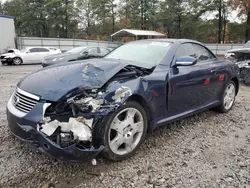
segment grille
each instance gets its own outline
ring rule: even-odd
[[[30,112],[37,103],[39,99],[39,98],[35,96],[34,98],[33,95],[23,91],[19,89],[18,88],[15,92],[15,94],[13,96],[12,102],[14,107],[19,110],[26,113]]]

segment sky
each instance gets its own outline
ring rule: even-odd
[[[244,19],[244,17],[239,18],[238,16],[238,12],[239,11],[235,10],[231,12],[232,13],[228,15],[228,20],[230,20],[232,22],[236,22],[241,23]],[[202,17],[203,19],[208,20],[213,19],[215,18],[217,13],[213,12],[209,12],[205,13]]]

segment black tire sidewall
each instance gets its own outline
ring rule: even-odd
[[[102,145],[105,147],[103,152],[103,156],[113,161],[120,161],[128,158],[132,156],[137,150],[144,140],[146,136],[148,125],[148,120],[147,115],[143,107],[138,103],[133,101],[129,101],[114,112],[103,118],[103,120],[102,120],[97,123],[95,132],[93,136],[93,139],[97,141],[99,146]],[[140,141],[134,150],[129,153],[125,155],[118,155],[116,154],[110,149],[108,141],[109,139],[109,130],[112,122],[116,115],[125,108],[134,108],[138,110],[139,110],[143,117],[144,125],[144,129],[143,134]]]

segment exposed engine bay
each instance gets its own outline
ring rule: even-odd
[[[58,145],[62,148],[68,147],[73,144],[82,149],[89,149],[93,146],[92,142],[93,142],[92,134],[97,122],[105,116],[114,111],[127,101],[126,100],[133,94],[131,88],[121,85],[119,81],[129,79],[136,79],[142,76],[151,74],[153,70],[131,66],[127,66],[121,70],[114,76],[100,89],[85,89],[79,94],[64,101],[56,103],[47,103],[46,109],[44,111],[44,118],[38,125],[36,129],[46,135],[49,139]],[[90,79],[88,78],[93,75],[87,75],[85,70],[83,70],[82,75],[83,79]]]
[[[230,60],[237,64],[239,66],[240,70],[240,77],[241,81],[245,83],[246,84],[250,85],[250,49],[243,49],[241,50],[232,50],[228,53],[225,56],[225,58]]]

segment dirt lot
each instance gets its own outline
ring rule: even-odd
[[[97,160],[97,166],[93,166],[89,163],[85,164],[64,162],[50,158],[45,155],[38,152],[30,146],[18,140],[11,135],[7,127],[5,108],[8,98],[14,89],[16,84],[21,78],[30,73],[39,69],[40,65],[28,65],[24,66],[0,66],[0,79],[1,83],[0,92],[1,93],[0,102],[0,187],[46,187],[46,184],[52,183],[57,187],[158,187],[250,187],[250,87],[242,86],[235,105],[232,111],[227,114],[219,114],[212,111],[208,111],[155,130],[152,136],[150,135],[135,156],[125,161],[117,163],[112,163],[101,158]]]

